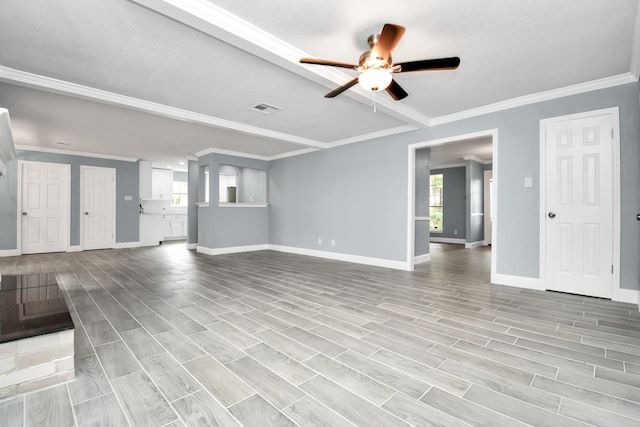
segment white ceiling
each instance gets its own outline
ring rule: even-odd
[[[579,0],[569,1],[535,0],[405,0],[400,4],[377,0],[272,1],[254,0],[93,0],[54,2],[47,0],[2,0],[0,19],[0,107],[9,108],[17,145],[151,160],[162,164],[211,151],[233,152],[268,159],[406,131],[499,107],[504,103],[562,89],[612,85],[637,79],[638,0]],[[454,56],[462,58],[458,70],[409,73],[394,76],[410,96],[395,102],[384,93],[372,95],[356,87],[331,100],[322,95],[356,76],[353,71],[297,63],[304,56],[354,63],[366,48],[367,35],[379,32],[385,22],[403,25],[408,29],[393,55],[396,62]],[[267,116],[250,110],[257,103],[273,104],[283,109]]]

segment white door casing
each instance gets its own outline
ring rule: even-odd
[[[21,169],[20,180],[20,210],[18,214],[20,218],[20,238],[21,246],[20,250],[23,254],[56,252],[67,251],[69,243],[70,192],[69,177],[70,165],[51,163],[23,161],[19,164]]]
[[[82,241],[84,250],[113,248],[115,244],[115,169],[111,168],[81,166],[82,191],[81,210],[82,226]]]
[[[492,198],[493,190],[494,186],[493,179],[493,170],[485,170],[484,173],[484,241],[484,245],[492,245],[492,220],[493,215]]]
[[[614,151],[617,131],[617,116],[611,111],[595,112],[549,119],[541,122],[541,137],[543,141],[541,148],[541,176],[545,179],[542,187],[541,252],[541,273],[546,289],[607,298],[614,297],[614,251],[616,236],[614,224],[615,187],[614,182]]]

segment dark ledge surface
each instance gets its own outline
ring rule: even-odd
[[[55,273],[40,273],[38,274],[14,275],[1,274],[0,279],[0,343],[66,330],[75,328],[61,289],[57,283]]]

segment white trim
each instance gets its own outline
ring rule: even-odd
[[[466,244],[466,240],[463,238],[454,238],[438,237],[430,236],[430,242],[436,243],[457,244]]]
[[[471,213],[470,216],[473,217],[484,216],[484,213],[479,212],[481,213],[475,212],[477,213]]]
[[[0,81],[22,84],[22,86],[31,87],[55,93],[60,93],[107,104],[124,107],[168,118],[200,124],[216,128],[235,130],[246,134],[284,141],[295,144],[316,147],[323,147],[327,144],[310,139],[245,124],[157,103],[131,97],[40,75],[29,73],[0,65]]]
[[[414,220],[417,221],[430,221],[430,217],[426,216],[427,217],[420,216],[418,217],[414,217]]]
[[[0,257],[6,257],[19,256],[20,254],[19,250],[17,249],[11,249],[7,250],[0,250]]]
[[[407,262],[402,261],[397,261],[379,258],[368,257],[341,253],[336,252],[322,251],[310,249],[275,245],[268,245],[268,249],[281,252],[296,254],[341,261],[374,266],[400,270],[409,271]]]
[[[422,255],[414,257],[414,265],[415,265],[432,261],[431,260],[431,254],[426,254]]]
[[[83,250],[82,246],[80,245],[76,245],[72,246],[69,246],[66,251],[67,252],[82,252]]]
[[[415,211],[415,153],[418,149],[442,145],[453,142],[460,142],[465,140],[476,139],[483,137],[491,137],[493,146],[493,164],[494,182],[498,183],[498,145],[499,141],[498,136],[498,128],[474,132],[466,134],[452,136],[408,145],[407,204],[407,267],[409,271],[413,270],[415,243],[415,221],[413,220]],[[497,206],[498,192],[498,186],[496,185],[494,191],[492,203],[494,203],[492,235],[493,247],[491,259],[491,281],[496,274],[497,262],[496,264],[497,254],[496,238],[498,218]]]
[[[235,151],[223,149],[212,148],[208,148],[194,154],[199,158],[212,153],[232,156],[266,161],[270,160],[270,157]]]
[[[270,205],[267,203],[237,203],[219,202],[218,207],[229,208],[245,208],[258,207],[260,208],[267,207]]]
[[[429,123],[429,126],[434,126],[491,113],[502,111],[514,108],[573,95],[616,86],[634,82],[638,79],[629,73],[619,75],[568,86],[560,88],[519,97],[448,115],[432,118]]]
[[[630,72],[637,80],[640,76],[640,5],[636,11],[636,15],[635,19],[630,61]]]
[[[471,249],[483,246],[484,245],[484,241],[477,241],[473,242],[465,242],[465,248],[467,249]]]
[[[545,127],[551,123],[604,115],[611,115],[613,128],[612,149],[612,182],[613,188],[612,199],[612,239],[612,262],[614,267],[611,293],[612,297],[620,291],[621,241],[621,228],[620,221],[621,197],[620,140],[619,107],[607,108],[560,116],[540,120],[540,186],[539,227],[540,233],[539,262],[539,279],[546,290],[546,275],[546,208],[545,204],[546,196],[546,179],[544,171],[546,159],[546,134]]]
[[[431,171],[436,170],[444,169],[455,168],[466,167],[466,163],[452,163],[454,164],[438,165],[432,165],[430,169]]]
[[[207,255],[217,255],[239,253],[250,252],[254,251],[269,250],[269,244],[259,244],[261,245],[239,246],[234,247],[214,248],[209,248],[201,245],[197,245],[196,251]]]
[[[196,250],[198,246],[198,244],[196,243],[187,243],[186,248],[189,250]]]
[[[545,290],[540,279],[521,276],[517,276],[502,274],[494,274],[491,280],[491,283],[494,284],[514,287],[521,288],[544,291]]]
[[[462,157],[464,158],[463,159],[467,161],[474,161],[481,164],[489,164],[493,161],[491,159],[485,160],[475,155],[466,155]]]
[[[333,141],[328,144],[328,147],[331,148],[358,142],[371,140],[377,138],[395,135],[419,129],[419,127],[411,125],[405,125],[397,127],[385,129],[365,134],[358,135],[356,136]]]
[[[78,156],[94,158],[106,159],[123,161],[132,162],[136,162],[140,159],[134,158],[93,153],[76,151],[43,147],[39,147],[27,145],[15,145],[16,150],[31,151],[58,154]]]
[[[626,303],[637,304],[639,300],[640,294],[639,290],[623,289],[614,289],[612,297],[612,301],[624,302]]]
[[[269,157],[269,161],[275,160],[297,156],[313,152],[318,151],[318,149],[309,147],[311,148],[306,148],[298,150],[275,155]]]
[[[136,248],[141,247],[140,243],[139,241],[135,241],[133,242],[121,242],[115,243],[114,247],[112,248],[117,249],[121,249]]]

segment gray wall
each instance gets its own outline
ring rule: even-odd
[[[267,244],[269,240],[269,207],[222,207],[218,206],[219,194],[219,173],[221,165],[228,165],[240,168],[249,168],[265,170],[269,175],[269,162],[218,154],[209,154],[199,159],[199,167],[209,166],[209,207],[198,207],[198,245],[211,249],[240,246]]]
[[[484,238],[484,217],[478,214],[484,213],[484,200],[483,196],[484,188],[484,173],[482,164],[472,160],[466,160],[466,211],[467,215],[466,222],[466,239],[467,243],[481,242]]]
[[[431,174],[443,174],[443,213],[444,219],[442,232],[434,233],[430,233],[433,238],[446,238],[465,239],[466,237],[466,169],[465,167],[455,167],[453,168],[435,169],[431,170]]]
[[[270,244],[336,252],[405,262],[407,249],[407,154],[406,145],[401,136],[391,140],[376,140],[346,145],[271,162],[270,177],[270,218],[269,222]],[[331,248],[330,239],[336,240],[336,246]],[[322,238],[322,244],[318,245],[317,238]]]
[[[415,217],[429,217],[430,195],[430,148],[424,148],[416,151],[415,156]],[[429,221],[419,220],[415,220],[414,255],[417,256],[429,254]]]
[[[497,161],[493,165],[497,175],[497,236],[494,249],[499,274],[538,278],[539,274],[539,219],[540,195],[539,191],[540,119],[619,106],[621,126],[621,227],[621,288],[637,289],[640,276],[640,228],[635,218],[640,209],[638,190],[640,186],[640,123],[639,86],[637,82],[529,105],[396,135],[273,161],[271,167],[271,192],[270,243],[311,249],[334,250],[324,244],[328,235],[337,240],[336,252],[406,261],[407,193],[407,145],[498,128]],[[533,176],[534,188],[523,188],[523,178]],[[316,242],[317,237],[325,237],[320,248]]]
[[[0,234],[0,250],[6,250],[17,249],[17,222],[18,160],[23,160],[67,164],[71,165],[70,178],[71,189],[70,200],[70,245],[75,246],[80,245],[80,226],[81,222],[80,201],[81,197],[80,180],[80,166],[90,166],[116,168],[116,243],[138,242],[139,238],[138,200],[139,196],[139,172],[138,163],[98,158],[31,151],[17,150],[17,158],[9,163],[7,179],[0,181],[0,217],[3,223],[3,230]],[[124,201],[125,195],[133,197],[131,201]]]
[[[199,174],[200,170],[198,161],[188,160],[188,198],[187,217],[188,221],[187,236],[187,244],[194,244],[198,243],[198,213],[199,209],[197,205],[199,192]]]

